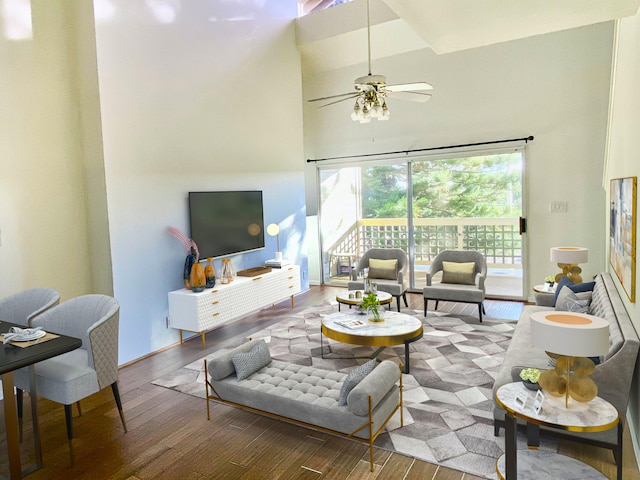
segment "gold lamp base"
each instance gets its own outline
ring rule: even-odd
[[[579,402],[588,402],[597,396],[598,391],[597,386],[593,380],[588,376],[595,371],[595,364],[589,358],[581,357],[562,356],[546,352],[549,356],[556,359],[555,369],[542,372],[538,382],[544,392],[556,397],[565,396],[565,407],[568,408],[569,397]]]
[[[555,275],[555,282],[557,283],[565,276],[570,279],[573,283],[578,284],[583,282],[581,275],[582,269],[576,264],[557,263],[557,265],[562,271]]]

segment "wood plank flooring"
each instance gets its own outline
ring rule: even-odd
[[[199,336],[121,368],[119,384],[129,433],[123,431],[110,389],[105,389],[82,402],[82,417],[74,417],[75,437],[75,465],[70,466],[63,407],[43,399],[38,400],[44,467],[30,475],[29,479],[103,479],[126,480],[168,479],[192,480],[217,479],[391,479],[473,480],[477,477],[379,449],[375,450],[375,472],[369,472],[367,445],[268,418],[223,405],[212,403],[212,420],[207,422],[205,400],[153,385],[151,381],[216,350],[220,343],[239,334],[248,335],[278,321],[280,315],[290,313],[290,301],[285,302],[206,334],[207,348],[202,349]],[[610,451],[566,441],[561,446],[563,453],[591,464],[610,478],[615,478],[615,465]],[[302,309],[335,297],[340,288],[315,286],[295,298],[296,309]],[[522,303],[487,300],[486,317],[517,319]],[[625,430],[625,480],[640,480],[628,432]],[[25,428],[23,463],[33,457],[29,407],[25,397]],[[439,310],[476,315],[477,307],[470,305],[441,303]],[[8,474],[4,435],[0,437],[0,474]],[[410,308],[422,309],[422,295],[408,294]]]

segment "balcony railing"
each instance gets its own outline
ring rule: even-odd
[[[513,269],[522,269],[522,240],[519,231],[519,218],[513,218],[442,218],[414,219],[413,224],[414,252],[414,267],[421,265],[429,265],[435,256],[444,249],[456,249],[475,250],[484,254],[489,268],[507,267]],[[327,248],[328,258],[337,258],[342,255],[357,258],[370,248],[401,248],[408,252],[409,238],[408,223],[406,219],[390,219],[363,219],[353,223],[335,243]]]

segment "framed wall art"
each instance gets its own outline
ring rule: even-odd
[[[637,207],[637,177],[611,179],[610,189],[610,263],[620,282],[631,302],[635,302],[636,258],[636,229]]]

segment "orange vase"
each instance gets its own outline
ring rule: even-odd
[[[204,290],[206,283],[206,279],[203,266],[198,261],[192,265],[190,276],[190,282],[192,291],[196,292],[200,292]]]

